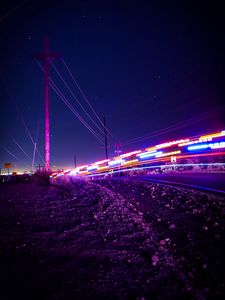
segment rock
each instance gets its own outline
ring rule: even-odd
[[[173,224],[170,224],[169,229],[173,229],[172,230],[176,228],[177,227]]]
[[[152,256],[152,265],[155,266],[156,266],[159,261],[159,257],[157,255],[153,255],[155,256]]]

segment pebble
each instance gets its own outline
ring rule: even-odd
[[[159,257],[157,255],[153,255],[155,256],[152,256],[152,265],[155,266],[156,266],[159,261]]]
[[[216,240],[220,239],[220,235],[219,234],[216,234],[214,235],[215,239],[218,239]]]
[[[169,229],[175,229],[177,227],[173,224],[170,224]]]

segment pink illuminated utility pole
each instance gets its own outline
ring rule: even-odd
[[[49,47],[49,41],[48,37],[46,37],[44,43],[44,53],[40,53],[34,54],[34,58],[41,60],[44,62],[44,87],[45,107],[45,171],[48,172],[50,171],[50,108],[49,89],[49,78],[50,62],[52,59],[56,59],[61,57],[62,56],[58,53],[54,53],[50,52]]]

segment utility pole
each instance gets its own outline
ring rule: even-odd
[[[45,37],[44,46],[44,52],[42,53],[38,53],[34,54],[34,58],[40,60],[44,61],[44,86],[45,106],[45,171],[48,172],[50,171],[50,112],[49,105],[50,107],[49,90],[49,75],[50,63],[52,59],[57,59],[61,58],[61,54],[57,53],[50,52],[49,45],[49,41],[48,37]]]
[[[115,143],[115,152],[118,157],[121,153],[122,151],[121,148],[122,148],[121,141],[120,143],[119,141]]]
[[[108,144],[107,135],[106,124],[106,120],[104,115],[103,119],[104,129],[104,133],[105,147],[105,151],[106,159],[108,159]]]
[[[74,155],[74,166],[76,169],[76,155]]]
[[[115,152],[118,157],[121,153],[122,151],[121,148],[122,148],[121,141],[120,143],[119,141],[115,143]],[[121,169],[120,164],[118,169],[119,171],[119,176],[121,176]]]

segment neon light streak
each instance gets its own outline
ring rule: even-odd
[[[120,156],[118,157],[123,158],[129,157],[135,154],[141,153],[141,150],[138,150],[134,151],[120,155]]]
[[[189,150],[208,149],[206,148],[214,149],[225,148],[225,141],[221,141],[223,142],[207,143],[194,146],[189,146],[188,149]]]
[[[79,170],[84,168],[88,166],[89,165],[83,165],[76,168],[77,169]]]
[[[104,167],[100,167],[99,166],[98,171],[106,170],[109,169],[109,166],[102,166]]]
[[[130,169],[130,168],[121,170],[124,172],[128,172],[141,170],[148,169],[155,169],[159,168],[162,169],[172,167],[185,167],[194,166],[192,167],[199,166],[199,167],[206,166],[212,166],[225,167],[225,163],[195,163],[197,164],[191,163],[193,164],[180,164],[162,165],[149,166],[141,167],[137,167]],[[96,176],[111,175],[112,173],[112,169],[111,171],[102,174],[98,174],[88,175],[89,176]],[[113,172],[113,174],[115,174],[121,172],[120,170],[117,170]]]
[[[140,155],[140,159],[147,159],[147,158],[156,156],[162,154],[162,151],[158,151],[160,152],[156,152],[150,153],[151,152],[147,153],[144,153]]]
[[[122,159],[118,159],[120,160],[109,161],[108,164],[109,166],[113,166],[119,164],[120,164],[125,161]]]
[[[177,144],[189,142],[191,140],[189,139],[183,139],[175,141],[174,141],[160,144],[155,146],[157,149],[166,148]]]
[[[121,164],[123,165],[132,164],[139,161],[137,160],[139,159],[133,159],[135,160],[126,161],[123,163]]]
[[[199,144],[199,143],[211,141],[213,139],[209,139],[205,140],[202,140],[192,141],[185,143],[178,144],[179,147],[187,146],[188,145]]]
[[[79,174],[81,175],[85,175],[91,173],[87,171],[80,171]]]
[[[209,145],[207,144],[201,144],[199,145],[194,146],[190,146],[189,145],[188,150],[192,151],[190,150],[193,150],[205,149],[209,148]]]
[[[150,147],[145,149],[148,151],[152,151],[150,152],[155,151],[158,150],[154,147]]]
[[[98,167],[94,165],[87,167],[87,171],[91,171],[99,169],[98,168]]]
[[[73,175],[71,176],[78,174],[79,172],[79,171],[75,169],[76,170],[72,170],[69,175]]]
[[[225,142],[223,141],[224,142],[213,143],[215,144],[210,144],[210,148],[213,149],[225,148]]]
[[[198,140],[194,141],[192,141],[184,143],[182,143],[178,144],[179,147],[186,146],[186,145],[190,145],[198,143],[200,143],[200,141]]]
[[[141,157],[149,154],[154,154],[158,152],[155,150],[154,151],[150,151],[144,152],[141,153],[136,155],[137,157]]]
[[[212,141],[212,138],[203,138],[205,139],[200,138],[199,141],[200,142],[205,142]]]
[[[199,138],[201,139],[214,138],[222,136],[225,136],[225,131],[223,131],[215,133],[202,136]]]
[[[93,164],[97,165],[102,164],[108,162],[109,160],[110,159],[106,159],[104,160],[98,161]]]
[[[174,155],[182,153],[181,152],[179,149],[178,151],[174,151],[166,153],[156,155],[156,157],[162,157]]]

